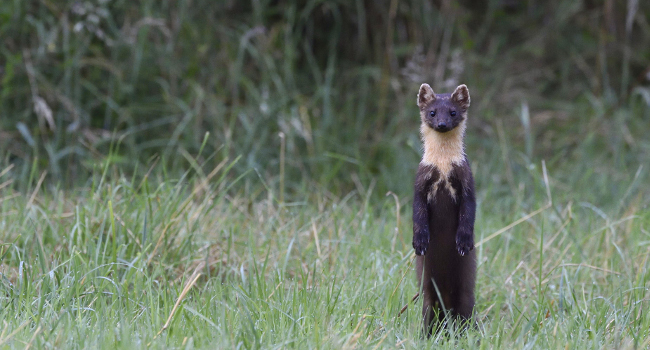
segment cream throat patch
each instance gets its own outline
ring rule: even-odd
[[[434,130],[423,122],[420,129],[424,148],[423,158],[421,162],[426,165],[431,165],[436,167],[443,177],[447,177],[455,165],[461,165],[465,158],[464,145],[464,137],[466,126],[466,122],[464,119],[456,128],[446,133],[441,133]]]

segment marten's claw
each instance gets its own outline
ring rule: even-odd
[[[462,256],[464,256],[474,249],[474,243],[472,238],[471,235],[458,235],[456,239],[456,244],[458,253]]]
[[[413,242],[413,247],[415,251],[415,254],[420,256],[425,254],[428,246],[428,238],[426,237],[414,237]]]

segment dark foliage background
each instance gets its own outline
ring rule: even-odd
[[[279,188],[291,195],[316,188],[338,195],[352,189],[383,194],[389,190],[408,195],[419,156],[418,123],[415,95],[421,82],[429,82],[437,92],[446,92],[465,82],[473,95],[467,149],[481,182],[512,189],[517,187],[514,174],[527,172],[544,158],[550,170],[557,169],[556,186],[594,188],[594,198],[604,200],[624,190],[615,184],[634,175],[650,157],[650,3],[646,1],[508,1],[368,1],[292,0],[214,1],[210,0],[144,1],[110,0],[76,1],[3,1],[0,5],[0,144],[3,168],[11,167],[12,186],[27,189],[44,169],[51,175],[48,179],[66,188],[82,184],[94,170],[110,164],[126,175],[143,175],[153,163],[167,174],[179,174],[199,163],[208,171],[223,159],[239,159],[235,168],[239,174],[254,168],[260,176],[247,176],[247,183]],[[281,153],[287,164],[281,174]]]

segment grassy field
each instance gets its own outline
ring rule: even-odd
[[[223,348],[230,349],[285,348],[372,349],[389,348],[650,349],[650,122],[650,2],[624,1],[375,1],[299,0],[219,1],[24,1],[0,1],[0,349],[46,348]],[[429,82],[439,94],[466,82],[472,95],[466,147],[476,181],[478,207],[475,233],[479,260],[475,315],[479,328],[459,335],[452,329],[427,340],[420,335],[420,301],[411,299],[417,293],[413,264],[411,208],[413,180],[420,153],[415,95],[421,82]]]
[[[105,180],[116,167],[108,165],[85,186],[71,192],[43,186],[45,174],[36,177],[26,193],[2,190],[0,213],[2,219],[1,348],[72,348],[418,348],[648,348],[649,342],[650,223],[646,170],[626,174],[606,206],[588,200],[592,195],[566,189],[590,186],[560,181],[575,172],[575,164],[563,163],[565,168],[545,168],[545,164],[530,164],[523,174],[514,172],[515,193],[505,193],[508,174],[496,154],[492,163],[475,163],[479,204],[476,234],[479,264],[476,317],[481,329],[456,337],[445,332],[427,342],[419,334],[420,302],[410,302],[416,291],[410,240],[409,194],[372,196],[372,184],[339,197],[317,190],[296,202],[281,202],[272,188],[250,192],[237,184],[251,174],[227,175],[236,161],[222,160],[216,168],[198,169],[177,180],[167,180],[154,165],[149,177],[135,178],[114,175],[115,180]],[[593,189],[606,180],[595,174],[588,179]],[[578,165],[598,169],[598,165],[585,162]]]

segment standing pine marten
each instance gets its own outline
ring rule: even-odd
[[[464,136],[466,128],[467,111],[470,105],[470,96],[466,85],[459,85],[452,94],[436,94],[428,84],[421,84],[417,101],[420,110],[421,124],[420,130],[424,148],[424,153],[416,175],[413,206],[413,245],[417,258],[417,272],[423,299],[423,319],[425,328],[429,335],[436,321],[443,321],[446,313],[464,320],[471,318],[475,301],[474,292],[476,272],[476,258],[474,248],[474,227],[476,204],[474,190],[474,182],[469,162],[464,151]],[[437,312],[438,320],[433,319]]]

